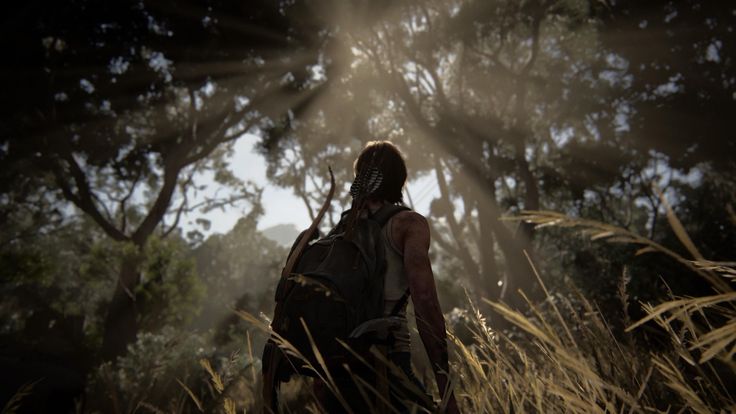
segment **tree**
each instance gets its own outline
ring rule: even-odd
[[[733,174],[734,168],[733,154],[736,143],[732,138],[733,125],[732,114],[736,108],[736,91],[734,54],[736,46],[732,33],[736,20],[732,5],[721,2],[702,2],[691,0],[677,2],[663,1],[643,2],[619,0],[611,2],[611,7],[601,10],[603,22],[601,37],[604,46],[622,59],[631,78],[631,84],[625,96],[631,117],[630,144],[644,153],[652,150],[666,155],[672,167],[686,172],[701,163],[709,164],[717,171]]]
[[[205,331],[211,328],[216,330],[215,340],[220,344],[228,342],[233,326],[238,326],[237,337],[243,339],[247,330],[231,309],[245,310],[253,314],[270,314],[273,310],[273,300],[276,285],[288,251],[265,237],[256,229],[259,212],[252,212],[239,220],[232,230],[226,234],[212,235],[194,249],[194,255],[197,265],[197,272],[207,287],[209,297],[218,299],[205,303],[202,313],[195,319],[194,327]]]
[[[91,219],[111,240],[132,244],[134,252],[122,262],[106,318],[101,356],[110,359],[121,354],[137,334],[140,320],[138,290],[143,249],[156,232],[164,237],[176,230],[180,216],[196,207],[189,202],[188,193],[198,172],[213,169],[216,182],[233,186],[235,194],[212,203],[230,203],[255,196],[253,190],[231,179],[224,160],[228,145],[245,133],[268,123],[268,119],[298,107],[318,92],[301,88],[319,54],[319,37],[314,30],[319,20],[306,18],[311,10],[293,2],[265,2],[259,7],[245,7],[234,1],[207,6],[195,1],[104,5],[82,0],[71,5],[30,5],[26,8],[11,6],[9,30],[14,30],[13,45],[4,36],[3,46],[11,59],[3,81],[24,84],[26,88],[12,87],[2,109],[9,115],[0,128],[0,160],[9,167],[2,172],[3,194],[19,194],[18,187],[42,188],[43,197],[62,205],[67,202]]]
[[[410,2],[383,10],[380,21],[360,18],[360,13],[345,13],[342,36],[334,40],[332,64],[326,72],[336,100],[317,102],[309,116],[287,124],[306,149],[313,138],[312,125],[327,126],[328,136],[339,136],[336,153],[355,155],[353,141],[390,137],[404,146],[413,170],[436,176],[440,197],[432,206],[435,239],[438,246],[456,256],[478,296],[501,297],[519,307],[524,300],[514,291],[521,288],[534,299],[540,293],[523,251],[532,252],[533,229],[525,224],[515,230],[498,220],[504,214],[522,209],[535,210],[545,205],[544,188],[554,178],[561,180],[571,177],[553,164],[568,139],[582,143],[596,139],[602,129],[612,129],[615,107],[604,100],[613,87],[598,77],[606,70],[618,71],[606,62],[596,40],[596,23],[586,2],[560,2],[552,1],[506,2],[459,1],[455,2]],[[594,112],[606,115],[593,119]]]

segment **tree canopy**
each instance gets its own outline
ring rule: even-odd
[[[259,233],[258,221],[269,208],[262,199],[264,185],[290,189],[312,219],[328,192],[328,165],[335,173],[339,189],[321,228],[333,227],[349,203],[354,160],[367,141],[387,139],[404,151],[411,180],[426,179],[433,244],[431,254],[445,305],[464,307],[463,289],[480,305],[479,315],[491,312],[481,298],[503,302],[516,311],[543,302],[549,290],[571,285],[581,288],[605,312],[620,308],[620,281],[638,301],[670,294],[709,295],[713,288],[664,255],[630,245],[600,246],[587,239],[564,238],[559,230],[543,231],[515,218],[524,211],[553,210],[575,218],[599,220],[650,239],[689,260],[733,260],[736,151],[733,115],[736,111],[735,10],[728,2],[601,0],[409,0],[403,2],[344,0],[207,0],[108,2],[77,0],[65,3],[15,2],[5,5],[0,34],[4,99],[0,104],[0,256],[4,320],[0,333],[20,354],[43,354],[63,368],[71,360],[74,387],[101,387],[113,380],[119,393],[153,393],[159,383],[143,390],[123,379],[171,346],[169,365],[183,364],[196,347],[233,362],[237,342],[251,344],[251,331],[239,323],[229,307],[269,313],[275,280],[287,251]],[[232,172],[234,143],[245,136],[258,137],[256,150],[265,159],[267,182],[244,181]],[[215,208],[248,207],[232,231],[207,237],[184,226],[183,219]],[[413,208],[416,195],[407,190],[404,201]],[[207,185],[218,189],[203,197]]]

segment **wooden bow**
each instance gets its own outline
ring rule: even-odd
[[[276,376],[282,357],[282,353],[278,350],[272,348],[269,354],[268,363],[264,362],[264,366],[269,368],[262,371],[263,381],[262,387],[263,407],[263,414],[270,414],[278,412],[278,380]],[[322,206],[319,212],[296,246],[287,260],[287,262],[282,271],[282,278],[288,278],[291,274],[296,263],[301,256],[305,248],[317,229],[331,202],[334,195],[335,187],[335,181],[332,169],[328,166],[330,175],[331,185],[327,197]],[[274,322],[281,311],[281,302],[277,302],[274,314]],[[275,343],[270,345],[275,347]]]
[[[329,207],[335,192],[335,180],[333,172],[330,166],[328,167],[331,183],[329,192],[320,210],[315,218],[294,249],[282,271],[282,278],[290,276],[296,263],[301,256],[306,246],[313,236],[326,212]]]

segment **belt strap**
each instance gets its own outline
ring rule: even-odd
[[[394,306],[392,310],[389,315],[390,316],[397,316],[399,311],[400,311],[407,302],[410,295],[410,292],[408,288]]]

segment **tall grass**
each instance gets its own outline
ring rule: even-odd
[[[460,408],[467,413],[715,413],[736,412],[736,365],[733,358],[736,353],[736,265],[731,262],[711,262],[702,257],[675,216],[668,210],[670,224],[692,258],[685,258],[671,249],[623,229],[597,222],[573,218],[550,212],[527,212],[516,218],[543,226],[559,226],[574,229],[596,240],[639,245],[638,254],[658,252],[667,255],[692,271],[693,277],[700,277],[712,286],[712,294],[700,297],[675,297],[658,304],[640,303],[647,316],[634,322],[628,320],[625,331],[615,333],[597,307],[572,285],[564,293],[547,291],[543,275],[536,274],[547,298],[541,303],[528,302],[525,311],[515,310],[503,303],[484,301],[490,308],[513,325],[516,333],[510,334],[493,330],[475,303],[469,300],[462,325],[450,327],[452,378]],[[252,369],[245,376],[250,398],[246,401],[229,394],[215,408],[224,413],[261,411],[263,402],[259,401],[260,376]],[[287,388],[284,412],[321,412],[321,406],[312,393],[309,381],[299,381]],[[371,384],[360,383],[366,406],[377,412],[397,412]],[[213,389],[221,394],[229,386],[209,364],[202,362]],[[327,386],[347,405],[339,394],[340,388],[324,366],[313,368]],[[656,347],[643,340],[641,331],[645,325],[649,331],[658,329],[667,342]],[[253,326],[269,334],[268,320],[237,310],[238,315]],[[627,276],[625,271],[620,277],[618,293],[624,313],[628,307]],[[276,341],[292,356],[300,358],[299,351],[277,335]],[[470,340],[454,336],[454,328],[470,332]],[[193,404],[201,408],[200,398],[188,389]]]
[[[43,379],[40,379],[33,382],[29,382],[22,385],[15,393],[5,404],[0,413],[1,414],[13,414],[17,413],[22,406],[22,401],[32,395],[34,386],[39,383]]]

